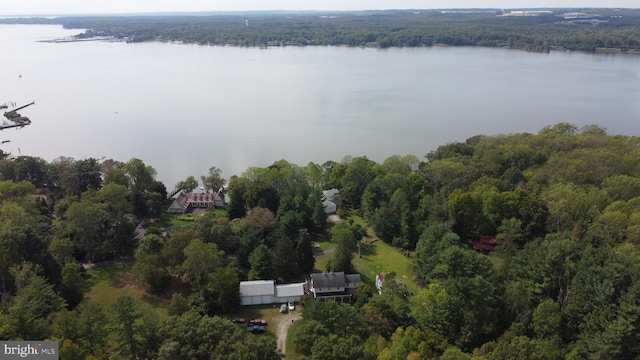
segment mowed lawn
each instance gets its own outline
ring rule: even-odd
[[[407,287],[410,292],[417,293],[420,289],[417,284],[413,269],[413,258],[410,256],[414,253],[408,253],[409,257],[405,256],[402,251],[380,240],[378,240],[370,244],[362,244],[360,256],[356,253],[353,258],[353,263],[356,269],[361,275],[363,282],[375,288],[375,282],[376,274],[383,272],[395,272],[397,279],[402,281]],[[325,271],[331,254],[316,257],[315,268],[321,271]],[[368,237],[376,238],[372,229],[366,225],[365,221],[361,217],[351,216],[347,219],[353,219],[355,224],[359,224],[367,229]],[[323,250],[335,247],[335,244],[328,241],[320,243]]]
[[[355,255],[353,261],[354,266],[361,275],[363,282],[371,286],[375,287],[376,274],[383,272],[396,272],[396,278],[404,283],[409,291],[416,294],[419,290],[413,271],[413,260],[405,255],[398,249],[380,240],[371,244],[361,245],[361,256]]]

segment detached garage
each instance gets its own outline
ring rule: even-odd
[[[275,293],[275,280],[256,280],[254,281],[244,281],[240,282],[239,289],[241,300],[241,306],[249,305],[272,304]]]
[[[295,284],[280,285],[276,285],[276,295],[275,301],[279,303],[299,302],[304,294],[304,287],[305,283],[293,283]]]

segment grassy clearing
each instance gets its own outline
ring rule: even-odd
[[[361,244],[361,257],[356,253],[354,257],[353,263],[356,269],[361,275],[363,282],[375,288],[375,279],[377,273],[395,271],[397,279],[402,281],[406,284],[409,291],[415,293],[420,289],[416,282],[413,269],[413,265],[412,252],[407,256],[400,250],[379,240],[369,244]],[[346,220],[360,225],[367,230],[367,236],[376,238],[375,234],[372,229],[368,226],[364,219],[352,213]],[[315,257],[315,268],[320,271],[326,270],[326,266],[332,254]],[[327,239],[321,242],[317,241],[319,245],[318,251],[326,250],[335,247],[334,243],[330,242],[330,236],[327,235]]]
[[[316,257],[315,258],[315,263],[314,268],[318,271],[323,272],[321,271],[326,271],[327,267],[327,265],[331,256],[331,254],[328,254]]]
[[[313,249],[314,253],[315,253],[330,249],[335,247],[336,245],[332,242],[329,234],[325,234],[324,236],[314,239],[313,244]]]
[[[190,224],[198,218],[196,215],[188,214],[174,214],[164,213],[160,220],[156,221],[153,225],[159,228],[168,228],[177,227]]]
[[[188,214],[177,214],[163,213],[161,218],[152,225],[161,228],[167,228],[178,227],[190,224],[194,222],[200,215]],[[226,218],[228,214],[226,209],[217,209],[213,211],[216,218]]]
[[[415,277],[413,274],[413,266],[412,259],[406,256],[400,251],[392,246],[381,241],[377,241],[368,245],[362,245],[361,257],[356,256],[353,262],[356,269],[361,275],[363,282],[375,288],[375,282],[376,274],[383,272],[390,272],[392,271],[396,273],[396,278],[406,284],[409,291],[415,293],[420,289],[415,281]]]
[[[167,300],[150,294],[136,285],[131,274],[131,265],[126,265],[120,264],[90,269],[86,272],[90,276],[91,288],[86,296],[103,307],[103,309],[109,309],[119,296],[130,296],[144,309],[153,309],[162,317],[167,317]]]
[[[313,252],[316,253],[335,248],[336,244],[331,241],[331,235],[327,232],[320,236],[316,237],[312,239],[313,243]],[[315,257],[315,270],[322,271],[326,270],[326,265],[330,257],[330,254]]]
[[[366,229],[369,235],[373,236],[373,231],[368,225],[364,219],[358,215],[354,213],[350,213],[348,217],[345,219],[348,221],[353,221],[354,226],[355,225],[359,225]]]
[[[363,282],[375,288],[375,282],[376,274],[383,272],[396,272],[396,278],[406,284],[409,291],[415,293],[419,290],[414,274],[413,265],[413,261],[410,253],[406,257],[402,251],[380,240],[368,244],[361,244],[361,257],[356,254],[353,263],[356,269],[361,275]],[[367,235],[376,239],[375,233],[360,216],[351,215],[348,219],[353,220],[354,224],[359,224],[367,230]]]

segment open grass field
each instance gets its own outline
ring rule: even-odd
[[[166,298],[151,295],[143,289],[136,285],[131,274],[131,265],[121,264],[88,269],[87,273],[90,279],[91,287],[90,291],[86,295],[87,297],[99,304],[106,310],[121,296],[130,296],[143,308],[147,308],[155,310],[161,317],[167,317],[167,307],[169,303]]]

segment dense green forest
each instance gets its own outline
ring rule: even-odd
[[[461,142],[446,144],[420,158],[413,156],[391,156],[379,164],[364,157],[346,157],[343,161],[299,166],[280,159],[267,168],[251,168],[228,180],[229,205],[178,225],[166,225],[167,191],[152,168],[139,159],[126,161],[59,158],[51,162],[28,156],[0,159],[0,339],[50,339],[60,341],[61,359],[280,359],[273,337],[251,335],[228,319],[239,306],[238,283],[245,279],[277,279],[282,282],[301,280],[316,268],[310,242],[328,238],[337,248],[323,270],[353,271],[360,240],[367,232],[401,250],[412,263],[418,290],[409,290],[404,279],[389,274],[380,295],[371,283],[363,283],[353,304],[304,300],[301,319],[292,326],[292,347],[287,347],[287,358],[310,359],[632,359],[640,357],[640,187],[640,137],[607,134],[603,128],[559,123],[534,134],[478,135]],[[129,264],[134,286],[144,290],[147,297],[170,293],[165,314],[150,311],[128,296],[120,296],[107,308],[87,296],[91,284],[81,262],[116,260]],[[334,225],[326,222],[320,190],[339,188],[339,214],[347,220]],[[214,166],[201,180],[206,189],[228,183]],[[492,251],[475,251],[470,244],[482,236],[494,237],[499,245]],[[192,190],[199,184],[192,175],[177,186]],[[141,238],[135,236],[142,227],[147,231]]]
[[[0,19],[0,23],[29,23],[60,24],[69,29],[90,29],[78,37],[108,36],[133,42],[156,41],[170,41],[206,45],[258,46],[287,46],[328,45],[382,47],[414,47],[439,45],[504,47],[539,52],[547,52],[553,49],[591,51],[601,50],[640,51],[640,10],[622,9],[553,9],[551,13],[541,13],[536,16],[501,16],[503,11],[456,11],[424,10],[349,12],[324,13],[320,12],[275,12],[231,13],[224,15],[121,16],[65,17],[50,19],[37,18],[29,19]],[[563,14],[581,12],[577,18]]]

